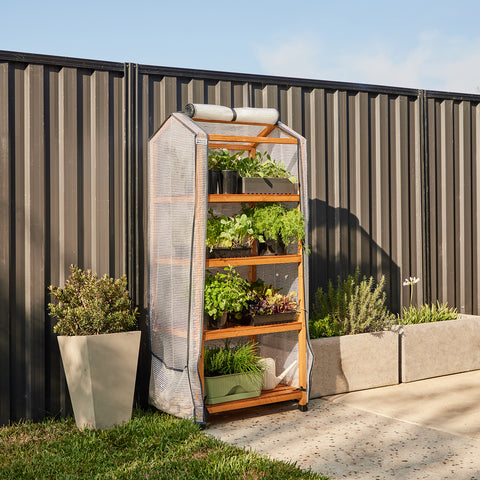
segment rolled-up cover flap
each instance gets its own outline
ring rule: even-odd
[[[279,119],[279,111],[273,108],[254,108],[246,107],[232,108],[218,105],[204,104],[196,104],[190,103],[185,106],[185,113],[188,117],[209,120],[217,120],[226,121],[269,124],[273,125],[277,123]]]

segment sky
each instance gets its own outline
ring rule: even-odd
[[[384,0],[334,0],[282,1],[244,0],[237,2],[220,1],[162,0],[105,0],[73,2],[69,0],[0,0],[0,50],[149,65],[292,77],[468,93],[480,93],[480,0],[404,0],[400,1]]]

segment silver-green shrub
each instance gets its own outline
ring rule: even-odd
[[[316,291],[309,322],[310,338],[327,337],[381,331],[391,326],[394,322],[395,318],[386,305],[386,295],[383,289],[385,280],[383,276],[376,285],[373,278],[364,276],[360,281],[360,272],[358,267],[354,275],[348,275],[344,281],[339,277],[335,288],[330,280],[326,292],[321,287]]]
[[[136,327],[137,308],[133,309],[127,289],[127,279],[125,275],[118,279],[113,279],[105,275],[99,278],[89,270],[85,271],[71,264],[71,274],[67,280],[64,288],[49,286],[49,292],[57,301],[48,304],[48,313],[57,320],[53,331],[59,335],[73,336],[78,335],[91,335],[122,332],[132,330]]]

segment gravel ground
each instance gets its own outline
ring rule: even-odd
[[[372,392],[377,391],[382,395],[392,395],[405,384],[367,391],[369,396],[367,404],[365,399],[356,399],[361,392],[323,399],[314,399],[309,402],[309,411],[301,413],[291,402],[229,413],[211,417],[206,433],[237,446],[245,446],[272,458],[296,462],[300,467],[327,475],[334,479],[377,480],[418,480],[423,479],[480,480],[480,425],[475,425],[475,429],[469,428],[466,434],[451,433],[456,429],[435,428],[429,418],[430,425],[423,425],[404,418],[392,418],[392,412],[374,412],[375,403],[372,399]],[[418,393],[412,397],[411,405],[403,404],[402,415],[408,418],[408,411],[422,410]],[[480,398],[475,398],[476,404],[476,409],[480,414]],[[451,411],[451,405],[444,401],[446,412]],[[402,397],[403,402],[408,401],[405,392]],[[461,421],[462,416],[460,411],[457,418]],[[414,382],[421,386],[422,382]]]

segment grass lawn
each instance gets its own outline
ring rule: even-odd
[[[193,422],[179,419],[157,411],[135,411],[131,422],[110,430],[78,431],[72,418],[65,420],[47,420],[41,423],[21,423],[6,427],[0,427],[0,476],[1,480],[40,479],[165,479],[233,480],[252,479],[315,479],[329,480],[323,476],[301,470],[293,464],[270,460],[249,451],[231,446],[206,435]]]

